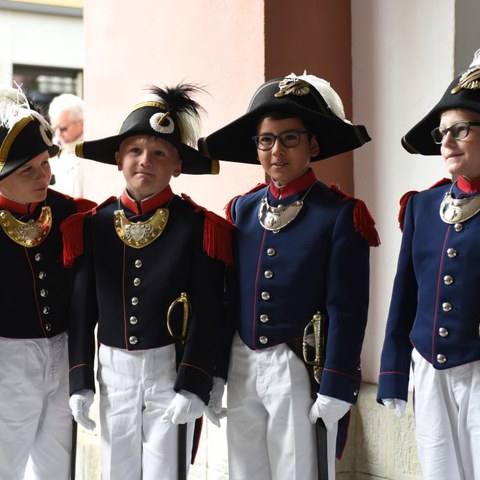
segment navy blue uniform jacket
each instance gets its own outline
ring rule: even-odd
[[[318,392],[351,403],[356,403],[361,381],[360,355],[367,319],[369,288],[369,244],[354,228],[353,213],[355,201],[342,196],[314,178],[312,171],[305,177],[313,186],[305,198],[303,207],[295,219],[276,234],[265,229],[259,224],[258,213],[261,201],[266,195],[270,205],[289,204],[303,197],[309,185],[292,195],[278,201],[271,193],[269,186],[237,198],[231,205],[230,214],[235,225],[234,238],[235,267],[238,271],[232,273],[229,301],[232,305],[230,337],[236,330],[245,344],[252,349],[262,349],[286,342],[302,339],[305,327],[317,310],[328,316],[325,366]],[[226,379],[228,358],[225,354],[220,372]]]
[[[4,231],[0,228],[0,250],[4,280],[0,289],[0,302],[2,306],[2,322],[0,322],[0,336],[8,338],[50,338],[67,331],[67,321],[72,275],[72,271],[65,268],[63,264],[63,244],[60,225],[66,218],[82,209],[79,204],[84,203],[91,207],[93,203],[82,200],[77,201],[67,196],[49,189],[45,201],[29,207],[1,198],[0,203],[0,210],[5,209],[10,211],[15,217],[23,222],[38,220],[42,206],[49,205],[52,213],[52,227],[47,237],[37,246],[28,248],[18,244],[8,237]]]
[[[95,350],[94,330],[98,321],[98,342],[108,346],[134,351],[156,348],[175,343],[167,329],[166,317],[169,306],[183,292],[187,293],[191,303],[191,317],[184,351],[178,371],[175,390],[184,389],[199,395],[207,404],[211,388],[218,329],[220,323],[224,280],[224,263],[209,257],[203,248],[205,215],[190,203],[172,194],[169,200],[169,220],[162,234],[148,246],[138,249],[126,245],[118,236],[114,227],[113,212],[121,207],[131,221],[144,221],[150,218],[157,205],[147,211],[136,212],[118,200],[107,202],[84,221],[84,253],[76,262],[75,293],[70,314],[70,393],[86,388],[94,390],[93,366]]]
[[[377,400],[392,398],[407,400],[411,354],[413,347],[436,369],[447,369],[470,362],[480,360],[480,298],[479,294],[480,286],[480,214],[460,224],[447,224],[440,219],[439,208],[444,196],[451,188],[455,197],[460,193],[458,187],[449,184],[435,187],[411,196],[408,201],[405,215],[403,235],[387,324],[381,362]]]

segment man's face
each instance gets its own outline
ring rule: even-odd
[[[140,201],[151,196],[156,193],[161,191],[169,184],[172,177],[177,177],[181,172],[181,162],[176,148],[169,142],[161,138],[148,136],[139,135],[130,137],[123,141],[120,146],[119,150],[115,155],[119,171],[123,171],[126,182],[127,189],[129,193],[135,200]]]
[[[282,144],[281,138],[276,138],[273,147],[269,150],[265,150],[257,149],[258,158],[266,173],[281,186],[291,182],[304,175],[309,170],[311,157],[316,156],[319,151],[318,143],[315,137],[309,138],[307,134],[297,132],[304,132],[306,129],[301,119],[297,118],[275,119],[268,117],[260,122],[257,131],[257,135],[264,135],[268,134],[276,136],[290,132],[294,135],[299,137],[299,141],[298,145],[289,148]]]
[[[60,145],[64,145],[72,143],[76,141],[82,136],[83,132],[83,120],[76,120],[72,118],[69,112],[65,111],[60,114],[58,118],[53,120],[54,121],[53,126],[57,138]]]
[[[37,203],[45,200],[51,176],[48,151],[45,151],[32,159],[6,178],[0,181],[0,194],[9,199],[21,203]]]

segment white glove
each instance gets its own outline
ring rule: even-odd
[[[395,411],[395,415],[400,418],[404,417],[406,408],[406,401],[405,401],[401,399],[394,399],[388,398],[386,399],[381,399],[381,400],[385,407],[396,410]]]
[[[318,418],[322,418],[328,431],[332,430],[335,424],[349,411],[351,404],[342,400],[320,394],[317,394],[317,399],[311,408],[309,414],[309,419],[311,423],[315,424]]]
[[[89,430],[95,430],[96,424],[89,416],[89,411],[94,399],[94,394],[93,390],[87,389],[82,389],[72,395],[69,400],[69,405],[75,420],[79,424],[85,428]]]
[[[180,424],[192,422],[196,419],[202,416],[205,408],[205,404],[201,398],[190,392],[181,389],[174,397],[161,419],[165,422],[170,422],[174,424]]]
[[[222,407],[222,401],[224,393],[225,387],[225,380],[220,377],[213,377],[213,384],[209,402],[205,410],[205,414],[207,417],[215,426],[220,427],[220,420],[225,417],[227,413],[227,409]]]

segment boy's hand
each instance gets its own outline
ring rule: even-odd
[[[227,415],[227,409],[222,407],[222,401],[224,393],[225,387],[225,380],[220,377],[213,377],[213,383],[212,390],[210,396],[210,400],[205,410],[205,414],[207,417],[215,426],[220,427],[220,420]]]
[[[328,431],[331,430],[336,423],[350,410],[351,404],[342,400],[320,394],[317,394],[317,399],[311,408],[309,414],[309,418],[311,423],[315,424],[318,418],[322,418]]]
[[[162,421],[177,424],[189,423],[202,416],[205,408],[205,405],[202,399],[196,395],[190,392],[184,390],[180,390],[173,399],[162,417]]]
[[[390,409],[394,409],[397,417],[401,418],[404,416],[406,408],[406,403],[404,400],[398,399],[393,399],[389,398],[387,399],[382,399],[382,404],[383,402],[384,406]]]
[[[70,397],[69,404],[73,415],[76,422],[88,430],[95,430],[96,424],[89,416],[89,411],[94,399],[94,392],[89,389],[82,389],[75,393]]]

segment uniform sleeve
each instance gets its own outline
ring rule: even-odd
[[[360,234],[355,231],[353,220],[354,201],[347,201],[339,213],[332,235],[327,276],[326,304],[328,320],[328,328],[326,346],[326,360],[319,391],[323,394],[354,404],[357,400],[361,381],[360,357],[367,319],[369,294],[369,247],[367,242]]]
[[[183,389],[194,393],[208,403],[216,359],[218,353],[219,331],[222,319],[222,307],[223,301],[225,265],[220,261],[212,258],[205,253],[202,246],[202,241],[203,234],[201,230],[196,235],[197,240],[193,248],[189,287],[189,294],[191,306],[191,315],[186,340],[179,365],[175,387],[176,392]]]
[[[417,310],[417,293],[418,287],[413,266],[412,253],[412,241],[414,232],[413,209],[414,195],[408,201],[405,214],[404,227],[400,251],[387,323],[382,353],[378,389],[377,400],[380,404],[382,398],[395,398],[407,401],[408,395],[408,386],[412,347],[409,337]]]
[[[78,258],[75,264],[73,291],[69,314],[69,351],[70,373],[70,395],[81,389],[88,389],[95,390],[94,377],[95,337],[94,332],[98,316],[93,258],[93,247],[90,234],[91,224],[91,216],[85,220],[84,233],[84,254]]]

